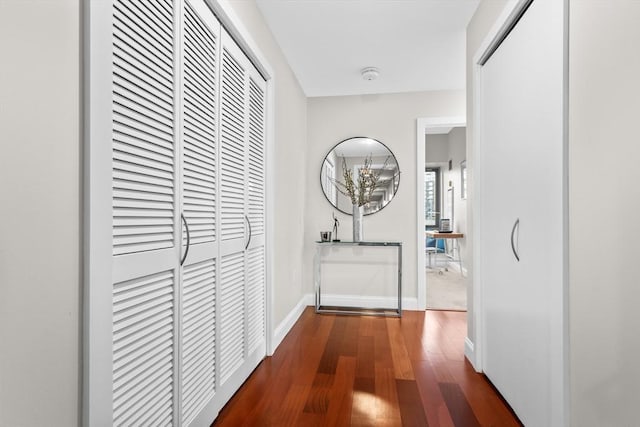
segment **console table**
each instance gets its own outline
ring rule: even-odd
[[[315,308],[316,313],[344,314],[361,315],[371,315],[401,317],[402,313],[402,242],[357,242],[341,241],[339,242],[316,242],[316,253],[314,259]],[[321,269],[323,262],[323,250],[334,247],[364,247],[379,248],[389,247],[397,249],[397,307],[389,308],[375,308],[344,306],[330,306],[322,304],[322,290],[323,290]]]

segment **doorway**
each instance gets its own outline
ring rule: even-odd
[[[416,292],[418,299],[418,309],[427,309],[427,288],[426,269],[427,265],[426,248],[426,217],[427,207],[425,201],[425,175],[426,159],[425,140],[428,135],[448,134],[453,128],[466,127],[466,117],[456,116],[458,117],[441,117],[421,118],[417,119],[416,126],[416,193],[416,237],[417,249],[416,254],[417,276],[417,287]],[[449,182],[444,180],[444,175],[440,173],[441,180],[440,189]],[[448,169],[450,165],[446,162],[439,167]],[[434,212],[442,212],[443,208],[439,207]],[[452,168],[454,162],[452,158]],[[447,193],[442,192],[442,196]],[[466,217],[466,211],[463,216]]]
[[[438,310],[467,311],[467,282],[465,276],[466,269],[463,262],[464,237],[467,227],[467,217],[466,194],[460,190],[466,186],[463,168],[466,163],[466,128],[462,126],[433,130],[425,135],[424,194],[422,202],[425,206],[424,228],[425,234],[424,249],[425,263],[426,309]]]

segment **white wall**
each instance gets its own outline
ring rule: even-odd
[[[271,33],[254,1],[238,0],[230,0],[230,4],[256,42],[275,72],[275,150],[274,154],[275,192],[275,251],[273,260],[275,269],[273,282],[274,290],[274,319],[275,327],[279,325],[308,291],[303,278],[303,241],[305,217],[306,139],[307,101],[295,77]]]
[[[447,162],[449,153],[448,138],[448,134],[428,134],[425,138],[425,163],[432,163]]]
[[[403,277],[404,297],[416,299],[416,239],[415,235],[417,202],[416,197],[416,144],[415,140],[416,118],[423,117],[464,116],[465,102],[464,91],[439,91],[377,95],[309,98],[308,103],[308,135],[307,150],[305,232],[304,243],[304,281],[308,292],[312,292],[312,265],[314,250],[314,243],[320,230],[330,230],[332,225],[332,212],[336,212],[341,222],[340,239],[351,240],[352,224],[350,216],[339,213],[329,203],[323,195],[320,184],[320,171],[322,162],[328,151],[338,142],[351,136],[367,136],[377,139],[387,145],[397,158],[401,172],[399,189],[394,199],[382,211],[364,218],[364,240],[403,241]]]
[[[637,405],[640,382],[640,344],[637,331],[640,324],[640,268],[638,262],[640,227],[638,216],[640,209],[640,169],[637,165],[640,155],[637,122],[640,111],[640,52],[637,45],[640,38],[640,2],[633,0],[617,0],[606,2],[595,0],[571,0],[570,5],[569,94],[570,278],[570,345],[571,411],[572,425],[583,427],[611,425],[622,426],[638,425]]]
[[[466,94],[467,108],[466,112],[467,122],[466,134],[467,144],[467,172],[469,179],[468,185],[467,212],[467,232],[465,241],[466,247],[466,264],[469,280],[467,290],[467,304],[468,310],[467,321],[468,327],[467,336],[471,343],[475,342],[476,332],[476,326],[474,321],[473,276],[473,222],[474,186],[473,177],[475,173],[473,151],[474,144],[473,137],[475,125],[473,114],[474,99],[473,94],[473,75],[474,66],[473,59],[481,44],[507,4],[509,0],[482,0],[467,27]]]
[[[80,154],[80,67],[79,20],[80,4],[78,0],[33,1],[2,0],[0,4],[0,51],[3,55],[0,70],[0,204],[0,425],[13,427],[41,425],[67,427],[79,424],[80,338]]]

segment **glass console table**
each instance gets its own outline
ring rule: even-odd
[[[342,241],[338,242],[316,242],[316,251],[314,259],[315,313],[345,314],[360,315],[371,315],[401,317],[402,313],[402,243],[398,242],[357,242]],[[329,249],[348,248],[346,247],[363,248],[396,248],[397,252],[397,307],[372,307],[352,306],[340,304],[336,304],[328,305],[323,303],[322,267],[325,262],[324,253]],[[355,264],[356,262],[350,262],[341,258],[339,264]]]

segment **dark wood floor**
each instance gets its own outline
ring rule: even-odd
[[[272,357],[265,359],[222,411],[213,426],[452,426],[459,427],[492,426],[504,427],[521,425],[483,375],[478,375],[464,358],[463,350],[466,333],[466,312],[430,311],[424,312],[404,311],[402,319],[358,316],[317,315],[309,306]]]

